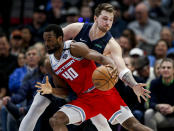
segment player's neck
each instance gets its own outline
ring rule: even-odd
[[[58,60],[60,60],[63,50],[64,45],[63,43],[59,50],[54,53],[55,58]]]
[[[106,34],[100,30],[97,26],[96,23],[94,23],[90,30],[89,35],[89,36],[91,40],[92,41],[102,37]]]

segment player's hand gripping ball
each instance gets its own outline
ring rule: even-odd
[[[118,71],[117,69],[110,66],[102,66],[104,65],[100,66],[94,70],[92,77],[92,79],[94,86],[98,89],[102,91],[106,91],[114,87],[115,83],[116,84],[118,80]]]

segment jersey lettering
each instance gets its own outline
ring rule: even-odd
[[[73,80],[78,77],[77,71],[76,73],[75,71],[72,67],[70,68],[62,74],[63,77],[67,79]]]

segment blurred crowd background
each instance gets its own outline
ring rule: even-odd
[[[127,87],[120,79],[115,86],[138,120],[142,123],[157,130],[173,131],[174,123],[174,56],[174,0],[6,0],[0,2],[0,84],[0,130],[5,131],[14,131],[18,130],[20,122],[29,109],[37,89],[34,86],[37,81],[41,82],[46,71],[44,63],[46,54],[43,41],[43,32],[45,27],[49,24],[58,24],[62,27],[75,22],[84,22],[86,23],[93,22],[93,13],[96,6],[102,2],[106,2],[112,4],[116,10],[114,23],[110,31],[114,38],[120,45],[122,49],[124,59],[127,66],[132,72],[137,82],[142,82],[147,84],[146,88],[150,90],[152,98],[146,102],[139,103],[131,88]],[[94,131],[96,130],[90,122],[86,122],[79,130]],[[166,104],[164,109],[169,110],[164,113],[156,107],[160,104]],[[118,131],[125,130],[121,126],[117,125],[112,127],[114,131]],[[35,131],[44,130],[44,128],[40,129],[39,123]],[[166,124],[162,119],[165,115],[165,121],[169,120],[170,122]],[[162,116],[156,115],[156,113],[162,114]],[[59,102],[64,104],[63,99]],[[44,127],[46,124],[40,124]],[[73,126],[70,130],[73,130]]]

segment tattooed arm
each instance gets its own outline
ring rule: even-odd
[[[114,61],[119,73],[119,78],[127,85],[133,89],[138,98],[138,101],[141,102],[140,97],[142,97],[145,101],[147,100],[146,97],[150,97],[149,94],[151,92],[143,88],[147,84],[137,83],[133,77],[131,72],[126,66],[124,61],[122,57],[122,53],[121,48],[117,42],[116,42],[114,38],[111,38],[111,39],[107,45],[104,51],[104,55],[110,56]]]

